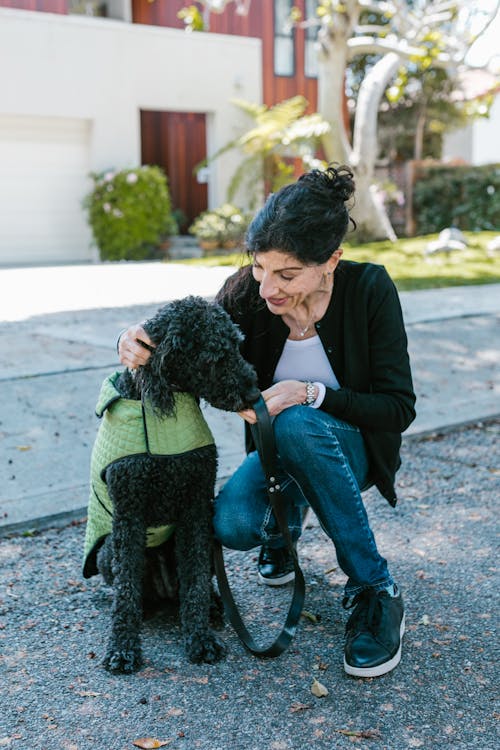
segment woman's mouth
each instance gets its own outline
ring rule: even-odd
[[[279,307],[285,304],[286,304],[288,297],[283,297],[285,298],[267,298],[266,301],[269,304],[276,307]]]

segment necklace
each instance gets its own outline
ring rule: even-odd
[[[312,325],[315,318],[315,313],[314,308],[313,310],[305,326],[306,327],[301,327],[297,321],[293,320],[294,325],[300,338],[303,338],[310,329]],[[334,283],[334,279],[332,279],[332,285],[330,291],[330,296],[332,295]],[[328,273],[327,276],[331,276],[331,273]]]
[[[305,327],[301,328],[298,324],[299,323],[295,323],[298,333],[299,337],[304,337],[305,335],[310,329],[314,315],[311,315]]]

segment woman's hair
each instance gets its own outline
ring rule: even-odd
[[[270,195],[262,209],[256,214],[246,233],[246,247],[249,254],[267,251],[273,249],[283,251],[291,254],[304,264],[321,264],[327,261],[335,250],[339,247],[347,231],[350,219],[346,204],[353,196],[355,188],[352,171],[348,166],[329,167],[324,172],[316,169],[303,175],[294,183],[284,187],[276,193]]]

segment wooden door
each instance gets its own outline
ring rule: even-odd
[[[142,164],[157,165],[163,168],[168,178],[173,208],[181,210],[187,219],[180,228],[181,233],[186,233],[189,226],[196,217],[208,207],[208,184],[200,184],[194,172],[194,167],[206,158],[206,117],[204,113],[174,112],[141,110],[141,153]]]

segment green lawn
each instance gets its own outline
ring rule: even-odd
[[[394,243],[387,241],[355,245],[348,242],[344,243],[344,258],[359,261],[369,261],[384,265],[387,269],[400,291],[462,285],[482,284],[500,282],[500,252],[488,255],[486,248],[488,242],[496,236],[496,232],[464,232],[469,244],[466,250],[425,256],[425,249],[429,241],[436,239],[438,235],[431,235],[399,240]],[[190,259],[176,262],[208,266],[225,265],[237,265],[247,262],[245,257],[240,254],[230,254],[212,255],[198,259]]]

